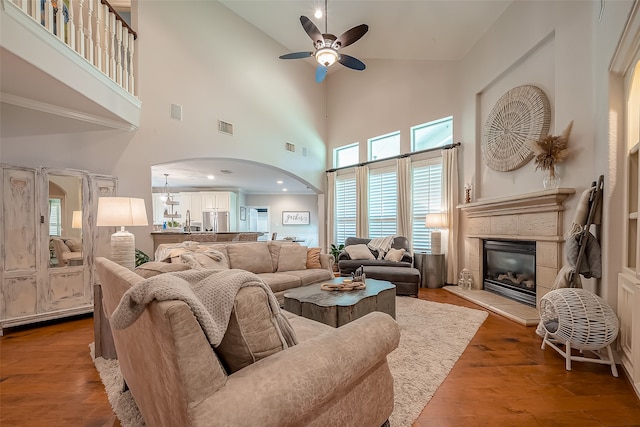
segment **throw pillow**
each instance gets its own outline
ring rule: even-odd
[[[283,345],[280,337],[280,333],[272,318],[272,313],[269,307],[268,297],[262,288],[251,286],[240,288],[234,301],[234,307],[224,336],[219,346],[214,349],[228,372],[233,373],[261,359],[283,350]]]
[[[82,252],[83,248],[82,247],[82,243],[80,240],[76,239],[68,239],[64,242],[69,248],[72,252]]]
[[[288,271],[305,270],[307,262],[307,247],[296,244],[292,244],[288,245],[283,245],[280,249],[277,272],[281,272]]]
[[[306,269],[321,269],[322,267],[320,260],[320,248],[308,248],[307,251]]]
[[[345,251],[347,252],[351,259],[367,259],[371,260],[375,259],[374,255],[371,252],[366,244],[358,244],[354,245],[350,245],[345,247]]]
[[[153,277],[159,274],[171,272],[182,271],[190,269],[189,265],[180,263],[170,263],[166,262],[150,261],[139,266],[135,269],[135,273],[145,278]]]
[[[392,261],[393,262],[397,262],[401,261],[406,251],[404,248],[398,249],[391,248],[386,254],[384,258],[386,260]]]
[[[227,245],[227,251],[229,258],[230,267],[234,269],[241,269],[256,273],[273,273],[273,267],[271,257],[268,246],[265,242],[249,242],[245,243],[236,243]]]

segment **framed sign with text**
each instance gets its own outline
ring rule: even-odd
[[[310,211],[282,211],[282,225],[306,225],[310,224]]]

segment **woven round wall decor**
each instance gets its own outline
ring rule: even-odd
[[[550,127],[551,109],[548,98],[540,88],[530,85],[522,85],[514,88],[505,93],[497,102],[486,120],[483,130],[481,144],[482,158],[487,166],[497,171],[509,171],[517,169],[524,165],[532,158],[533,153],[527,144],[529,140],[538,140],[547,135]]]

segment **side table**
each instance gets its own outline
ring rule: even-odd
[[[414,255],[415,267],[421,272],[421,287],[434,288],[439,288],[444,286],[445,282],[445,254],[415,253]]]

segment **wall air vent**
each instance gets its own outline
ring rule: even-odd
[[[233,126],[231,123],[225,122],[221,120],[218,120],[218,130],[221,134],[222,133],[230,135],[233,135]]]
[[[175,104],[171,104],[170,113],[170,117],[175,120],[182,121],[182,106]]]
[[[291,152],[295,152],[295,145],[291,143],[287,142],[285,148],[286,150]]]

